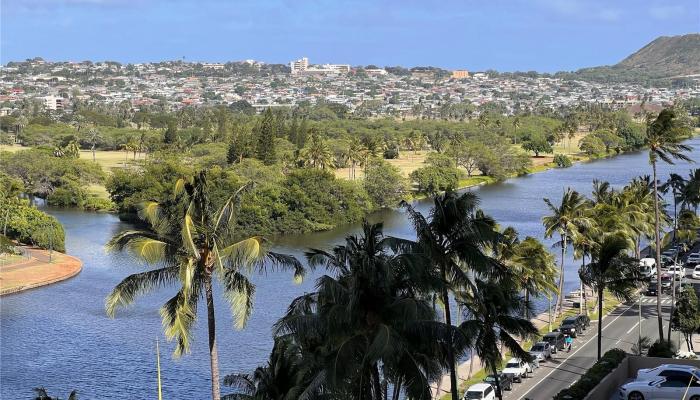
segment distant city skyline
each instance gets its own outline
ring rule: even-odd
[[[266,1],[176,0],[0,0],[0,63],[36,57],[57,61],[108,60],[134,63],[184,59],[193,62],[220,62],[250,59],[271,63],[288,64],[292,60],[307,56],[312,64],[336,64],[392,66],[435,66],[447,69],[554,72],[616,63],[657,37],[699,32],[700,28],[700,3],[696,0],[657,1],[547,0],[441,1],[438,5],[415,1],[342,1],[318,0],[305,2],[282,0]]]

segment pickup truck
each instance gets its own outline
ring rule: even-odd
[[[511,358],[506,365],[502,372],[504,374],[512,376],[514,381],[518,382],[522,382],[522,378],[527,378],[528,374],[532,373],[533,368],[531,364],[518,358]]]

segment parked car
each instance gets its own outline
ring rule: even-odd
[[[563,320],[558,330],[563,333],[569,335],[573,338],[576,338],[578,334],[582,332],[582,328],[578,323],[575,317],[568,317]]]
[[[548,359],[552,359],[552,353],[550,343],[543,341],[539,342],[536,342],[529,350],[530,355],[539,362],[544,362]]]
[[[672,265],[674,266],[670,266],[667,272],[670,274],[675,275],[677,280],[681,278],[686,276],[686,269],[681,265]]]
[[[522,382],[522,378],[527,378],[528,374],[532,372],[533,368],[531,364],[518,358],[511,358],[506,365],[502,372],[505,374],[510,374],[515,382]]]
[[[546,334],[542,337],[542,341],[550,344],[552,354],[558,353],[556,352],[565,348],[565,337],[563,333],[559,332],[551,332]]]
[[[682,399],[693,400],[700,400],[700,382],[694,379],[691,383],[688,378],[674,377],[669,376],[665,378],[660,378],[653,380],[638,380],[630,382],[621,386],[619,390],[619,399],[622,400],[678,400]]]
[[[494,387],[489,384],[485,383],[480,383],[472,385],[468,388],[463,397],[463,400],[496,400],[496,393]]]
[[[692,278],[696,279],[700,279],[700,265],[696,265],[694,269],[693,270],[692,274]]]
[[[689,254],[686,260],[686,265],[693,266],[700,264],[700,253],[695,252]]]
[[[665,293],[667,293],[671,291],[672,287],[672,279],[675,276],[667,273],[663,273],[661,277],[661,291]]]
[[[643,276],[649,278],[653,276],[657,273],[656,260],[653,258],[642,258],[639,263],[640,265],[640,270]]]
[[[694,366],[678,364],[663,364],[653,368],[638,369],[636,379],[639,380],[652,380],[658,377],[678,376],[685,377],[689,379],[691,375],[695,375],[696,379],[700,380],[700,369]]]
[[[648,296],[656,296],[658,293],[658,283],[655,281],[653,281],[648,284],[647,289],[645,293]]]
[[[586,330],[590,325],[590,317],[584,314],[579,314],[576,316],[579,322],[583,329],[584,330]]]
[[[503,391],[508,391],[512,390],[513,383],[513,379],[511,375],[505,374],[500,370],[498,373],[498,382],[500,386]],[[483,382],[489,384],[496,389],[496,395],[498,398],[498,390],[496,387],[496,377],[493,373],[484,378]]]
[[[674,265],[674,259],[671,257],[665,255],[661,255],[660,259],[661,265],[660,264],[661,269],[667,269],[670,265]]]

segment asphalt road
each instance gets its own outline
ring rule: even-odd
[[[513,390],[504,392],[504,399],[521,400],[529,399],[534,400],[549,400],[561,390],[568,387],[576,381],[593,365],[597,358],[597,321],[592,321],[589,328],[575,339],[572,350],[568,353],[561,351],[554,355],[552,360],[542,363],[529,378],[523,380],[523,382],[514,384]],[[621,305],[603,319],[602,342],[602,353],[613,348],[619,348],[629,352],[638,339],[639,333],[639,302],[634,302]],[[641,322],[642,336],[647,336],[653,339],[658,336],[658,330],[656,308],[656,297],[642,296],[642,318]],[[662,301],[662,313],[664,317],[664,332],[666,332],[671,303],[671,296],[665,295]],[[700,281],[688,279],[689,283],[700,285]],[[675,340],[678,334],[674,333],[671,337]]]

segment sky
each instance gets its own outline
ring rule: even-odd
[[[657,37],[700,32],[700,0],[329,0],[0,0],[0,64],[36,57],[54,61],[110,60],[128,63],[183,59],[187,61],[218,62],[253,59],[270,63],[285,63],[306,55],[312,63],[339,63],[355,65],[437,66],[450,69],[553,72],[616,63]]]

